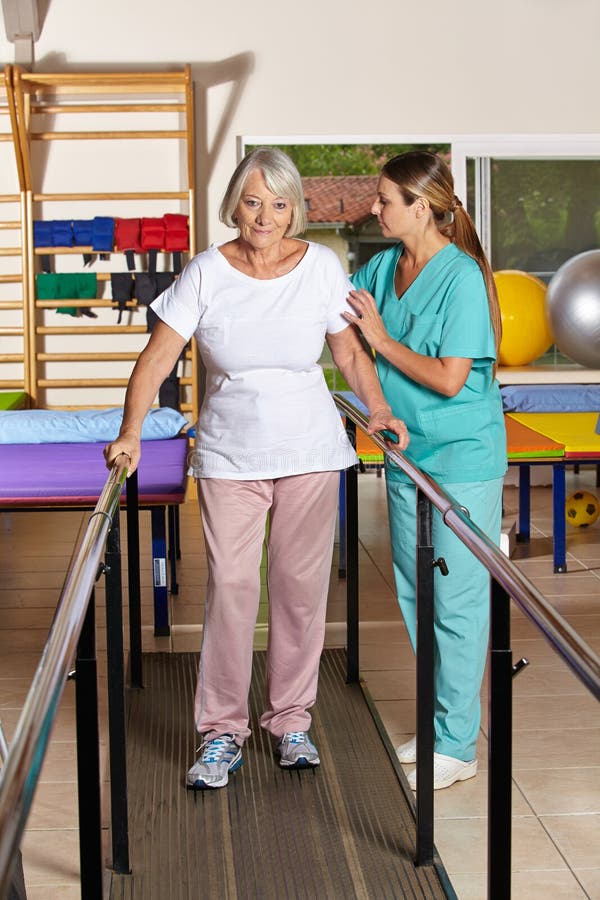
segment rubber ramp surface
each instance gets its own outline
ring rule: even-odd
[[[322,656],[318,702],[313,711],[311,734],[319,750],[322,765],[315,770],[285,771],[277,766],[270,737],[258,725],[265,685],[265,652],[255,652],[250,704],[252,735],[244,747],[244,763],[224,789],[200,792],[186,791],[183,777],[194,759],[196,737],[192,713],[198,653],[144,653],[144,689],[128,691],[128,789],[130,816],[130,876],[112,875],[111,900],[282,900],[343,900],[379,898],[446,898],[435,866],[414,868],[415,843],[413,817],[359,684],[345,685],[345,651],[328,649]]]

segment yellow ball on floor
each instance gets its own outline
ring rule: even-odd
[[[593,524],[598,518],[600,514],[600,505],[597,497],[589,491],[580,490],[573,493],[567,498],[565,511],[566,517],[566,521],[571,525],[577,527],[584,527]]]

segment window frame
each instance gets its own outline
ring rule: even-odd
[[[451,144],[452,168],[457,195],[462,198],[467,196],[467,161],[472,158],[475,163],[475,194],[474,198],[475,224],[486,255],[491,259],[491,185],[490,168],[492,159],[533,160],[545,161],[554,160],[600,160],[600,133],[583,134],[535,134],[473,135],[457,137]]]

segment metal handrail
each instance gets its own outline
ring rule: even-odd
[[[12,865],[16,857],[30,809],[57,709],[75,655],[87,608],[99,571],[107,536],[115,514],[119,508],[120,498],[127,473],[127,465],[114,463],[70,565],[48,638],[26,699],[6,761],[0,774],[0,897],[4,897],[9,889]]]
[[[440,512],[445,523],[486,567],[494,578],[533,622],[571,669],[596,698],[600,700],[600,659],[561,615],[556,612],[540,592],[469,517],[468,512],[447,492],[400,451],[392,449],[380,434],[371,434],[370,438],[378,448],[402,469]],[[368,428],[368,418],[341,394],[334,392],[333,397],[340,410],[366,433]]]

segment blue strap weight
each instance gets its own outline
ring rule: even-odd
[[[53,220],[51,224],[52,226],[52,246],[59,247],[69,247],[73,245],[73,235],[72,222],[69,220]]]
[[[113,249],[114,223],[114,219],[110,217],[94,217],[92,225],[92,246],[94,251],[99,252],[111,252]]]

